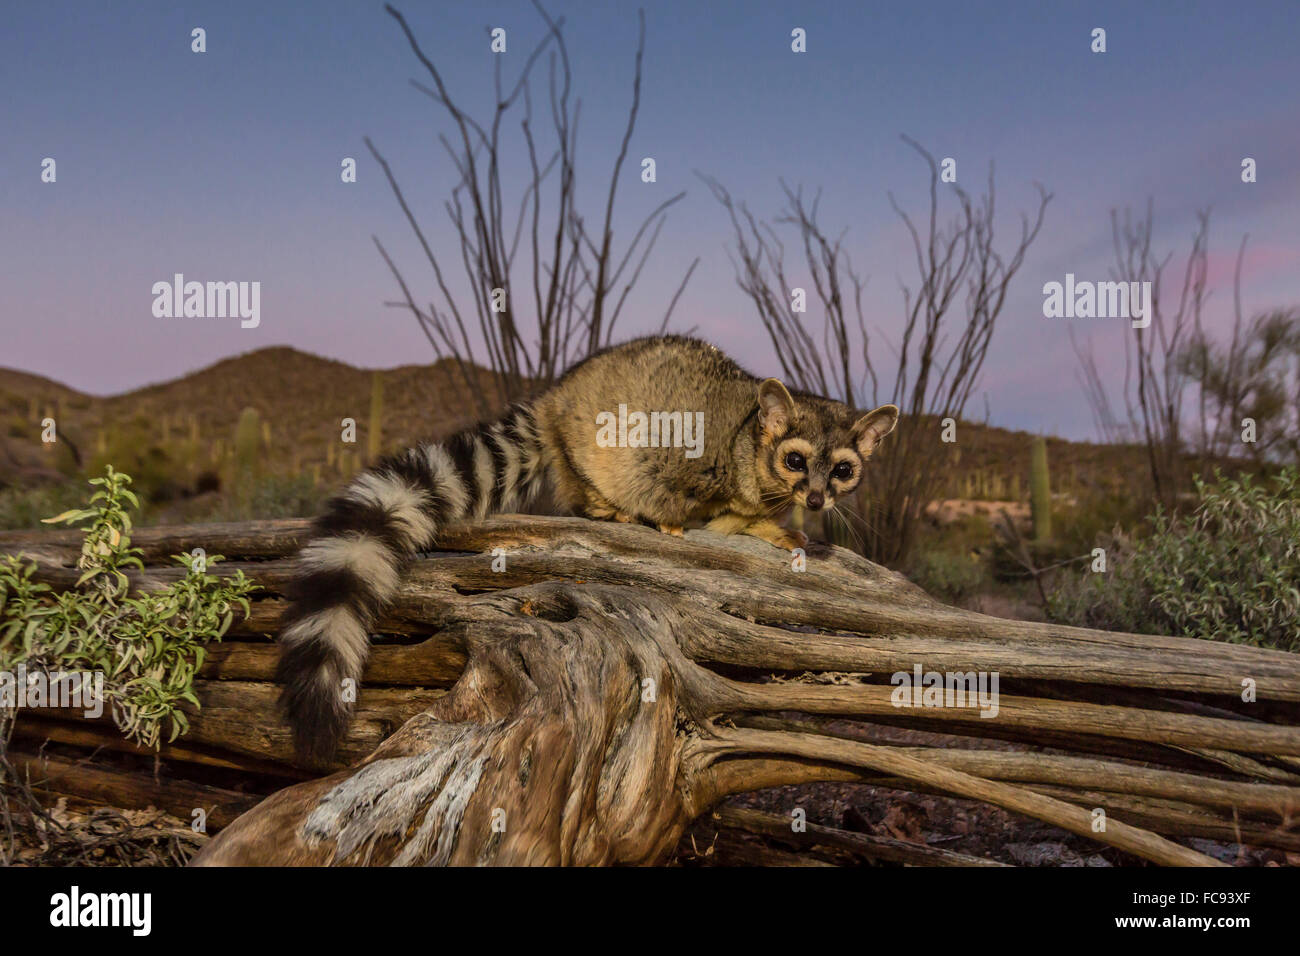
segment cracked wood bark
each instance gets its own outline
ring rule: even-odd
[[[1256,820],[1243,829],[1262,845],[1290,846],[1300,793],[1300,658],[1286,653],[1175,638],[1108,633],[992,618],[940,605],[899,576],[837,548],[810,551],[806,572],[794,571],[789,556],[759,541],[694,532],[678,540],[641,527],[532,516],[505,516],[446,530],[438,554],[418,562],[383,620],[346,753],[355,765],[278,792],[220,833],[199,857],[202,863],[374,865],[389,863],[603,864],[665,862],[689,823],[732,792],[820,780],[861,780],[985,800],[1166,864],[1210,865],[1213,861],[1164,837],[1221,830],[1236,814]],[[238,762],[285,760],[288,738],[269,704],[275,650],[255,636],[274,629],[280,586],[306,521],[143,529],[135,537],[150,563],[197,546],[233,559],[268,591],[205,666],[194,733],[177,743]],[[888,677],[919,664],[926,670],[996,671],[1003,688],[996,719],[966,708],[895,708]],[[38,556],[45,580],[66,587],[77,538],[55,534],[0,535],[0,549]],[[899,746],[870,738],[885,724],[958,734],[964,749]],[[998,738],[1069,751],[1048,756],[989,744]],[[164,583],[178,572],[149,566],[138,583]],[[1246,677],[1256,682],[1259,704],[1239,700]],[[1091,806],[1107,810],[1106,831],[1093,832]],[[492,572],[490,551],[507,550],[506,572]]]

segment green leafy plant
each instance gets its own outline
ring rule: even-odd
[[[0,556],[0,670],[13,672],[22,664],[28,672],[103,674],[105,701],[122,733],[142,746],[158,748],[165,732],[170,742],[189,729],[183,704],[199,706],[192,679],[205,660],[207,643],[220,640],[229,627],[236,609],[249,610],[248,595],[257,587],[240,571],[224,579],[207,572],[220,555],[184,554],[173,558],[187,570],[184,577],[161,590],[132,594],[129,569],[142,569],[141,550],[130,545],[131,511],[139,502],[129,489],[130,477],[108,466],[105,477],[90,480],[97,489],[86,508],[69,510],[45,521],[82,528],[85,535],[77,566],[81,573],[74,587],[59,593],[35,578],[36,565],[11,555]]]
[[[1196,480],[1196,507],[1179,517],[1157,509],[1150,534],[1133,542],[1117,535],[1107,544],[1107,573],[1085,572],[1083,576],[1066,581],[1049,596],[1048,611],[1055,620],[1087,626],[1150,633],[1168,633],[1296,651],[1300,650],[1300,471],[1290,467],[1268,481],[1247,474],[1234,478],[1216,473],[1214,484]]]

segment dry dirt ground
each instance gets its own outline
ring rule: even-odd
[[[42,804],[38,812],[11,802],[0,833],[0,865],[25,866],[180,866],[205,843],[208,836],[194,832],[186,822],[156,809],[128,810],[94,805],[61,797],[51,802]]]

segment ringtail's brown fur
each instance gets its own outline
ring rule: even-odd
[[[673,535],[696,523],[718,532],[750,534],[787,550],[807,543],[803,534],[780,527],[777,519],[795,503],[814,511],[829,507],[859,486],[865,461],[898,421],[898,409],[890,404],[860,415],[837,401],[787,389],[776,379],[758,380],[709,343],[682,337],[651,337],[610,348],[579,363],[534,402],[518,404],[499,420],[462,431],[444,442],[413,448],[364,472],[328,503],[300,557],[282,625],[280,675],[285,684],[283,696],[300,754],[310,761],[329,758],[346,729],[351,710],[341,689],[346,678],[358,683],[368,654],[369,628],[397,589],[402,571],[417,552],[429,548],[446,522],[517,508],[546,486],[563,507],[595,519],[647,523]],[[653,448],[597,440],[599,424],[617,414],[621,405],[630,412],[680,413],[704,424],[690,455],[679,443]]]

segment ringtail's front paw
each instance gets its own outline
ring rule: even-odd
[[[759,538],[785,550],[793,550],[797,548],[804,548],[808,542],[808,538],[802,531],[786,529],[769,520],[762,520],[751,524],[744,528],[743,533]]]
[[[809,539],[807,535],[801,531],[795,530],[785,530],[780,540],[771,542],[787,550],[793,550],[797,548],[804,548],[807,546]]]

